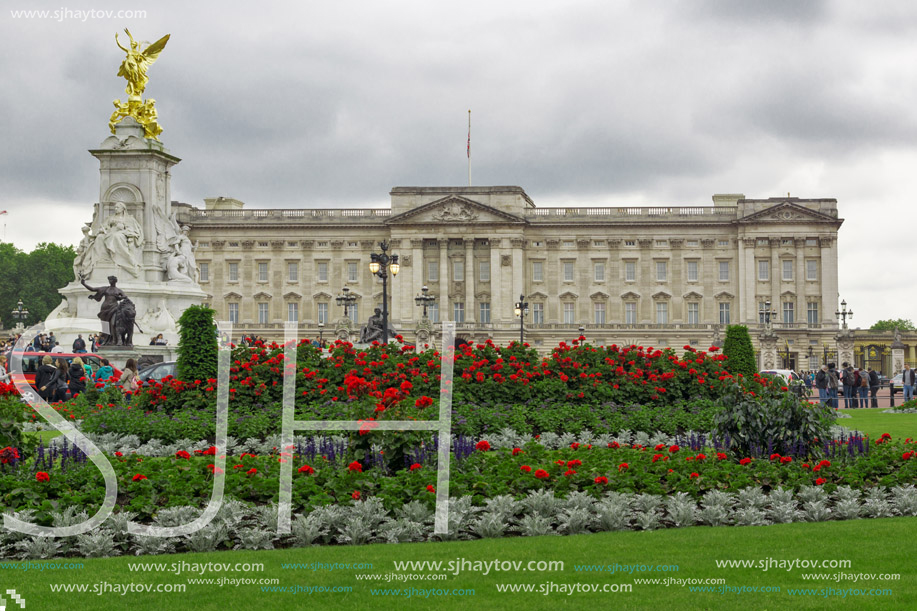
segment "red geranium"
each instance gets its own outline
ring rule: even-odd
[[[423,409],[433,404],[432,398],[426,396],[422,396],[415,401],[415,407],[420,408],[418,409]]]
[[[121,451],[116,451],[114,454],[115,456],[120,458],[121,457],[123,456],[123,453],[119,452]]]
[[[409,471],[413,471],[419,469],[423,468],[422,467],[419,463],[414,463],[409,467]]]
[[[604,476],[599,476],[594,479],[596,484],[608,485],[608,478]]]
[[[542,469],[538,469],[535,473],[535,477],[539,479],[548,479],[550,476],[548,472]]]
[[[362,472],[362,465],[359,461],[354,461],[348,465],[348,470],[352,472]]]
[[[576,471],[572,469],[569,469],[563,474],[568,477],[576,474],[577,473]]]
[[[526,472],[531,472],[531,467],[527,465],[523,465],[519,468],[523,471]]]
[[[826,481],[824,478],[818,478],[815,480],[815,484],[818,485],[822,485],[827,482]]]
[[[513,456],[515,456],[523,452],[524,451],[520,448],[513,448],[512,453]]]
[[[132,481],[136,481],[134,482],[145,480],[148,478],[146,476],[138,473],[133,476]]]
[[[745,465],[749,464],[752,460],[751,458],[746,458],[748,457],[741,459],[739,462],[740,465]]]
[[[302,466],[298,469],[298,472],[307,474],[308,475],[312,474],[315,472],[313,468],[307,464]]]
[[[45,482],[49,481],[50,477],[48,473],[42,471],[38,471],[40,472],[37,472],[35,477],[38,482]]]
[[[626,463],[620,463],[618,466],[618,470],[621,471],[627,470],[629,468],[629,464],[625,462]]]
[[[719,461],[725,460],[727,459],[727,455],[724,453],[718,452],[716,456],[717,456],[717,460],[721,460]]]
[[[478,442],[475,446],[476,450],[481,451],[489,451],[491,446],[490,445],[488,441],[484,440]]]
[[[669,447],[669,452],[672,453],[678,452],[680,449],[681,448],[677,445],[673,445]]]
[[[177,451],[175,455],[177,458],[190,459],[190,455],[187,451],[181,450],[183,451]]]
[[[695,472],[692,472],[689,477],[692,478],[697,478],[699,477],[699,473]]]
[[[433,493],[435,493],[435,489],[433,485],[428,485],[426,488],[427,491]]]
[[[360,491],[354,491],[351,496],[355,500],[359,500],[361,496],[361,495]]]
[[[248,471],[247,472],[248,475],[253,475],[257,473],[257,469],[255,468],[253,468]]]

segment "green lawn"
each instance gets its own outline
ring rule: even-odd
[[[913,609],[917,594],[917,580],[913,579],[917,555],[909,542],[917,522],[912,518],[749,527],[694,528],[639,532],[625,532],[563,537],[519,538],[460,542],[313,548],[257,552],[229,552],[84,560],[82,570],[0,570],[3,588],[14,588],[35,609],[196,609],[284,609],[305,607],[319,609],[413,609],[452,608],[517,610],[594,607],[612,609],[821,609],[846,607],[860,609]],[[183,594],[51,593],[49,584],[177,584],[187,584],[189,569],[179,576],[168,571],[137,573],[127,567],[138,560],[165,563],[264,563],[264,572],[208,572],[203,578],[278,578],[281,586],[353,588],[348,593],[290,593],[262,591],[261,585],[189,585]],[[395,572],[393,561],[447,561],[461,559],[469,561],[564,561],[563,569],[550,572],[522,571],[491,571],[487,576],[469,569],[440,581],[385,582],[384,576]],[[770,560],[850,560],[849,568],[807,570],[800,568],[717,568],[715,560]],[[729,588],[780,588],[772,592],[693,592],[685,586],[634,584],[634,579],[695,579],[724,578]],[[632,584],[630,593],[537,593],[539,586],[550,584]],[[420,590],[461,588],[474,590],[474,596],[382,596],[371,591],[399,588]],[[804,580],[804,573],[900,573],[900,580]],[[667,565],[668,572],[577,572],[576,565],[615,565]],[[342,568],[338,570],[282,569],[281,563],[372,563],[372,569]],[[536,593],[498,593],[496,584],[532,584]],[[835,589],[837,595],[791,595],[788,588]],[[854,596],[850,589],[888,588],[889,596]],[[375,580],[356,580],[357,573],[383,576]],[[402,570],[398,574],[432,574],[431,570]]]
[[[843,409],[838,412],[847,414],[852,417],[838,420],[838,424],[850,429],[857,429],[873,438],[877,438],[884,433],[889,433],[894,440],[902,440],[908,437],[917,439],[917,414],[910,413],[904,414],[885,413],[881,409]]]

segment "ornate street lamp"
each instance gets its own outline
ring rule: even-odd
[[[524,300],[524,295],[520,295],[519,301],[515,303],[514,312],[515,316],[519,318],[520,322],[520,345],[524,345],[524,317],[528,312],[528,308],[529,304]]]
[[[390,255],[387,252],[389,245],[387,242],[383,241],[378,244],[382,252],[381,254],[371,253],[371,260],[369,266],[371,273],[381,278],[383,283],[382,324],[382,341],[383,345],[388,343],[388,315],[387,292],[387,280],[390,272],[393,278],[400,272],[400,265],[398,261],[398,255],[394,254]]]
[[[320,335],[320,345],[323,346],[323,331],[325,326],[325,322],[319,322],[317,326],[318,326],[319,331]]]
[[[343,307],[343,314],[344,318],[348,318],[348,309],[357,301],[357,296],[350,293],[350,288],[345,286],[342,290],[344,292],[336,297],[336,302],[338,305]]]
[[[435,303],[436,297],[428,294],[429,289],[425,284],[422,288],[422,294],[415,296],[415,302],[418,307],[423,306],[423,312],[422,317],[427,319],[427,308]]]
[[[583,338],[585,333],[585,327],[581,325],[578,329],[579,333],[579,335],[578,339],[581,338]],[[583,340],[583,343],[585,343],[585,340]]]
[[[853,310],[847,310],[847,302],[844,300],[842,300],[841,305],[841,309],[836,312],[836,317],[842,321],[842,328],[847,329],[847,323],[846,321],[848,317],[852,319],[853,315]]]
[[[765,329],[771,329],[772,319],[776,317],[776,311],[772,310],[770,300],[766,300],[764,304],[764,309],[759,310],[759,314],[764,318]]]
[[[21,324],[25,319],[29,316],[29,312],[24,306],[23,302],[20,297],[17,303],[17,307],[11,313],[13,318],[18,319]]]

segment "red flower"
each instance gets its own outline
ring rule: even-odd
[[[831,462],[829,460],[823,459],[825,460],[820,461],[819,466],[820,467],[829,467],[831,466]]]
[[[718,461],[719,460],[721,461],[727,459],[727,455],[724,453],[718,452],[716,456]]]
[[[906,453],[902,454],[902,458],[903,460],[907,460],[911,458],[913,456],[913,452],[904,452]]]
[[[136,481],[146,480],[147,478],[146,476],[138,473],[133,476],[132,481],[138,482]]]
[[[804,463],[800,466],[803,466],[801,467],[807,469],[811,466],[807,463]]]
[[[302,466],[298,469],[299,474],[300,473],[304,473],[308,475],[312,474],[315,472],[313,468],[307,464]]]
[[[653,464],[654,463],[665,458],[666,457],[662,454],[655,454],[652,459]]]
[[[781,456],[777,453],[773,453],[775,454],[771,454],[769,458],[771,461],[776,460],[781,458]]]
[[[692,472],[689,477],[692,478],[697,478],[699,477],[699,473],[695,472]]]
[[[215,455],[217,451],[217,447],[216,446],[212,446],[202,452],[202,455]]]
[[[539,479],[548,479],[550,476],[548,472],[542,469],[538,469],[535,473],[535,477]]]
[[[177,458],[190,459],[190,454],[186,451],[181,450],[183,451],[177,451],[175,455]]]
[[[355,500],[359,500],[361,496],[361,495],[360,491],[354,491],[351,496]]]
[[[121,457],[123,456],[123,453],[119,452],[121,451],[116,451],[114,454],[115,456],[120,458]]]
[[[38,482],[48,482],[50,478],[49,474],[45,472],[41,471],[40,471],[38,472],[37,472],[35,477]]]
[[[575,460],[567,461],[566,466],[570,467],[581,466],[582,462],[578,459],[573,459]]]
[[[413,384],[409,381],[406,380],[401,383],[400,388],[401,391],[407,394],[413,387]]]
[[[599,476],[594,479],[596,484],[608,485],[608,478],[604,476]]]
[[[523,452],[524,451],[520,448],[513,448],[512,453],[513,456],[515,456]]]
[[[423,409],[433,404],[433,400],[429,397],[425,396],[422,396],[415,401],[415,407],[420,408],[418,409]]]
[[[669,452],[672,453],[678,452],[680,449],[681,448],[677,445],[673,445],[669,447]]]
[[[211,471],[211,473],[217,474],[225,472],[221,469],[222,468],[217,467],[213,464],[209,464],[207,468]]]
[[[236,470],[243,468],[244,468],[245,465],[242,464],[238,464],[234,466],[233,469]]]
[[[792,457],[786,456],[782,457],[781,456],[780,463],[783,464],[787,464],[792,462]]]
[[[698,454],[695,458],[695,460],[704,460],[707,458],[706,455],[702,454]]]
[[[620,463],[618,466],[619,473],[621,471],[627,470],[629,467],[628,463],[624,462],[626,463]]]
[[[240,459],[244,459],[247,456],[254,458],[257,458],[257,456],[250,453],[243,453],[240,457]]]
[[[253,475],[257,473],[257,469],[255,468],[253,468],[248,471],[247,472],[248,475]]]
[[[570,448],[574,450],[577,450],[580,446],[580,444],[576,442],[574,442],[570,444]]]
[[[665,448],[665,444],[657,444],[654,449],[657,451],[660,451],[664,449]]]
[[[433,485],[428,485],[426,488],[427,491],[433,493],[435,493],[435,489]]]
[[[815,484],[818,485],[822,485],[827,482],[826,481],[824,478],[818,478],[815,480]]]
[[[422,467],[419,463],[415,463],[410,466],[409,471],[413,471],[419,469],[423,468]]]
[[[519,468],[523,471],[529,473],[527,472],[531,472],[531,467],[527,465],[523,465]]]
[[[746,458],[748,457],[741,459],[739,462],[740,465],[745,465],[749,464],[752,460],[751,458]]]
[[[615,449],[619,448],[621,446],[620,445],[617,441],[613,441],[613,442],[608,443],[608,448]]]
[[[576,471],[572,469],[568,469],[563,475],[568,477],[576,474],[577,473]]]
[[[348,470],[352,472],[362,472],[362,467],[361,463],[357,461],[354,461],[348,465]]]
[[[484,440],[478,442],[475,446],[476,450],[484,452],[489,451],[491,446],[490,445],[488,441]]]

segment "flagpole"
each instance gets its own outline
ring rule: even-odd
[[[468,134],[467,147],[468,169],[468,186],[471,187],[471,171],[470,148],[470,142],[471,120],[471,111],[469,108],[468,113]]]

